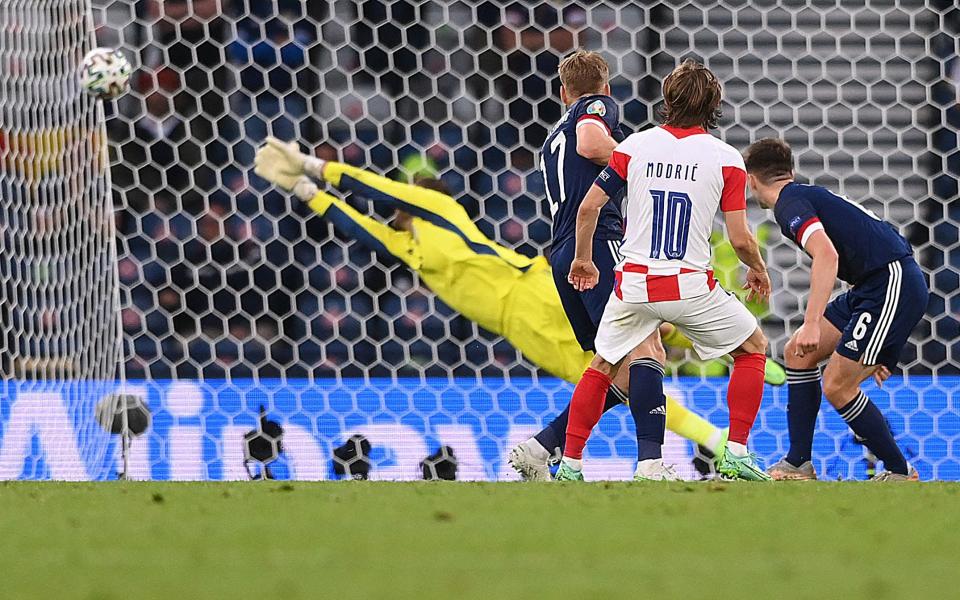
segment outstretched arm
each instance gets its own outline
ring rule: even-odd
[[[406,231],[397,231],[365,215],[361,214],[343,201],[319,190],[316,184],[305,174],[292,176],[299,168],[277,150],[266,152],[262,150],[257,156],[256,173],[281,188],[292,193],[318,214],[330,220],[338,231],[350,239],[355,240],[374,251],[383,258],[389,256],[399,259],[415,269],[420,268],[420,257],[413,235]]]
[[[358,194],[381,206],[406,212],[431,221],[442,220],[453,224],[461,230],[470,230],[473,225],[463,208],[451,197],[440,192],[393,180],[364,169],[343,163],[323,160],[302,153],[296,142],[284,142],[269,136],[265,144],[257,151],[255,162],[257,174],[278,183],[282,187],[289,190],[297,179],[303,175],[324,181],[342,190]],[[265,176],[268,171],[275,179]]]
[[[382,258],[389,256],[400,260],[415,270],[420,267],[420,256],[416,243],[411,232],[396,230],[367,216],[360,213],[344,201],[333,197],[321,191],[309,203],[310,208],[332,222],[337,230],[347,238],[358,242],[374,251]]]

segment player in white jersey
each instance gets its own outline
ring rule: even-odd
[[[746,218],[745,172],[743,159],[735,149],[709,134],[706,129],[716,126],[722,90],[714,74],[697,62],[688,59],[664,80],[664,125],[631,135],[615,149],[608,167],[601,173],[580,206],[576,232],[576,257],[571,266],[569,280],[578,290],[594,287],[599,274],[592,261],[592,239],[600,210],[609,199],[626,186],[623,261],[616,266],[614,291],[608,301],[596,337],[596,356],[578,384],[571,402],[565,454],[557,479],[579,479],[583,445],[599,418],[610,379],[635,347],[644,358],[631,360],[631,398],[648,398],[650,418],[638,423],[638,440],[648,440],[650,447],[640,449],[641,460],[658,460],[664,425],[661,408],[663,367],[656,331],[662,322],[672,323],[688,336],[701,359],[708,360],[730,353],[735,358],[727,394],[730,413],[729,441],[718,462],[718,473],[732,479],[769,480],[745,446],[762,398],[767,342],[753,314],[715,281],[711,268],[711,235],[716,212],[722,210],[729,238],[740,260],[747,265],[748,297],[770,295],[770,283],[760,251]],[[633,385],[642,387],[635,396]]]

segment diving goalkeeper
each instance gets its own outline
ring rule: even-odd
[[[256,174],[299,197],[316,213],[331,221],[340,233],[382,255],[395,257],[413,269],[437,296],[468,319],[505,338],[535,364],[556,376],[575,384],[594,355],[582,350],[564,313],[549,264],[543,256],[529,258],[493,242],[481,233],[461,205],[441,190],[443,184],[436,180],[421,181],[419,186],[397,182],[353,166],[323,160],[302,154],[294,141],[288,144],[272,138],[256,152]],[[712,451],[724,444],[724,432],[667,397],[667,428]],[[554,420],[535,437],[545,454],[541,465],[520,471],[524,479],[549,479],[548,459],[564,443],[567,409]],[[311,176],[343,191],[353,193],[398,212],[389,226],[358,212],[344,201],[318,189]],[[625,402],[624,391],[612,386],[606,408]]]

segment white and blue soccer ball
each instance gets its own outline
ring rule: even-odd
[[[127,91],[132,70],[132,66],[127,59],[119,50],[105,47],[100,47],[92,50],[86,54],[81,65],[80,78],[81,84],[87,92],[99,98],[106,99],[116,98]]]

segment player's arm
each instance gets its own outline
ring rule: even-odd
[[[280,186],[289,189],[298,178],[305,175],[328,183],[342,190],[358,194],[381,206],[404,211],[428,220],[435,215],[454,223],[463,230],[473,230],[473,224],[464,210],[455,200],[446,194],[419,186],[396,181],[364,169],[343,163],[324,160],[301,153],[297,142],[285,142],[269,136],[265,144],[258,149],[255,159],[256,173],[264,178],[271,179],[262,173],[268,172]]]
[[[577,123],[576,133],[577,145],[577,154],[601,166],[607,165],[614,150],[618,145],[610,133],[603,121],[595,119],[585,119]]]
[[[803,324],[796,334],[796,352],[798,356],[815,351],[819,345],[821,321],[837,278],[838,266],[838,254],[832,242],[817,220],[804,232],[802,245],[812,259],[810,287]]]
[[[756,238],[750,228],[746,213],[746,174],[742,158],[737,154],[733,157],[737,163],[722,167],[723,185],[720,204],[724,217],[728,238],[739,260],[748,267],[745,289],[749,289],[746,300],[765,298],[771,293],[771,283]]]
[[[268,145],[257,152],[255,173],[268,181],[293,194],[318,214],[330,220],[339,231],[350,239],[355,240],[383,256],[393,256],[415,268],[419,268],[412,235],[405,231],[397,231],[365,215],[360,214],[346,203],[318,189],[317,185],[303,172],[302,165],[297,165],[289,159],[289,153]],[[293,153],[299,151],[287,146]]]
[[[396,230],[366,215],[361,214],[345,202],[319,190],[308,204],[310,208],[333,223],[335,228],[345,237],[361,244],[377,253],[381,258],[392,257],[402,261],[415,270],[420,266],[419,255],[411,232]]]
[[[619,119],[619,109],[612,99],[608,97],[602,97],[593,101],[586,107],[585,112],[578,117],[576,125],[577,153],[581,156],[601,166],[607,166],[612,154],[618,143],[613,136],[613,128],[617,127]]]
[[[593,237],[595,233],[601,209],[611,197],[623,190],[626,186],[627,171],[630,157],[627,153],[615,149],[611,155],[609,164],[600,174],[585,196],[578,210],[576,230],[576,246],[575,257],[571,264],[568,280],[578,291],[592,289],[599,281],[599,272],[592,261]]]
[[[770,295],[771,286],[765,263],[760,252],[758,243],[749,226],[746,215],[746,210],[725,211],[724,218],[729,240],[739,260],[748,267],[745,289],[749,289],[747,296],[748,301],[754,298],[764,298]]]
[[[575,235],[576,243],[575,257],[571,264],[568,280],[579,292],[594,288],[599,279],[599,272],[592,260],[593,238],[597,225],[601,209],[610,198],[602,188],[595,184],[591,187],[581,203],[578,211]]]

